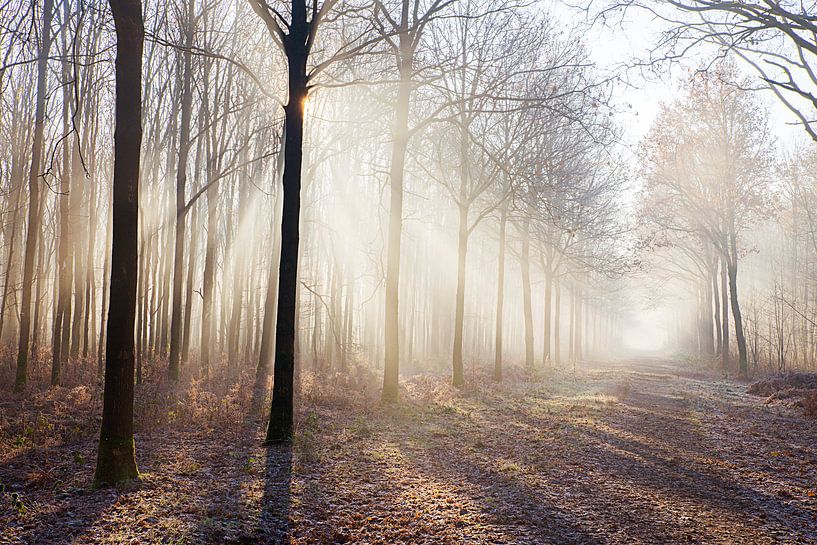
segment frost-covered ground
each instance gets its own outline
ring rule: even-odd
[[[6,489],[0,500],[0,543],[50,544],[69,543],[326,543],[439,544],[482,543],[571,544],[707,543],[738,544],[817,543],[817,424],[793,409],[746,395],[746,385],[687,372],[673,362],[649,361],[543,374],[535,383],[517,378],[499,388],[483,376],[464,392],[451,391],[444,377],[417,377],[408,382],[402,404],[386,408],[370,399],[344,403],[342,395],[326,400],[312,395],[299,411],[299,432],[291,447],[260,448],[260,422],[252,418],[229,427],[223,423],[193,431],[178,423],[136,436],[142,481],[117,490],[91,490],[95,442],[93,422],[84,427],[79,419],[64,443],[46,441],[49,423],[54,411],[33,405],[25,415],[11,410],[4,429],[12,431],[24,416],[35,430],[29,439],[5,436],[0,454],[0,477]],[[25,508],[14,509],[10,493],[17,492]],[[68,400],[61,413],[71,412]]]

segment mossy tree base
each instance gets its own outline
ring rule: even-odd
[[[135,446],[133,438],[123,439],[102,438],[99,445],[96,471],[94,479],[94,488],[100,488],[108,486],[115,486],[121,483],[140,478],[135,458]]]

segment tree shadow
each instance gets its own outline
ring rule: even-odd
[[[63,445],[62,449],[70,450],[90,462],[80,464],[76,459],[73,465],[56,462],[48,458],[49,449],[37,448],[28,450],[10,459],[5,460],[0,468],[0,480],[5,486],[5,493],[0,496],[0,543],[15,543],[56,545],[66,543],[82,543],[84,535],[91,531],[107,510],[125,496],[141,486],[139,482],[125,483],[117,488],[96,489],[92,488],[96,442],[86,441],[81,444]],[[17,494],[24,507],[20,512],[12,506],[12,492]],[[80,465],[82,469],[78,472],[74,465]]]
[[[261,501],[261,509],[256,533],[258,537],[263,537],[266,543],[273,545],[287,543],[292,533],[291,511],[292,479],[292,446],[290,442],[267,446],[266,451],[264,478],[264,489]]]
[[[241,545],[260,544],[275,545],[288,542],[291,531],[290,515],[292,470],[292,447],[288,443],[261,448],[258,443],[257,423],[251,422],[243,427],[239,437],[227,442],[231,447],[226,449],[215,448],[195,449],[193,480],[201,480],[197,508],[190,512],[195,520],[195,526],[184,534],[192,543],[204,543]]]
[[[517,476],[507,474],[479,463],[471,457],[464,447],[456,451],[431,449],[406,456],[412,461],[411,471],[422,472],[460,488],[468,488],[467,497],[476,503],[481,512],[491,524],[500,528],[508,537],[507,543],[526,543],[570,545],[603,545],[609,542],[605,536],[595,533],[585,525],[581,512],[571,512],[554,504],[543,491],[525,482]],[[435,460],[430,466],[425,462]]]
[[[507,424],[493,430],[492,442],[498,450],[486,450],[486,428],[460,417],[448,418],[447,425],[457,439],[454,447],[431,440],[418,449],[409,446],[403,452],[411,459],[411,470],[428,473],[437,480],[462,486],[471,500],[481,503],[486,514],[497,524],[515,526],[510,533],[534,536],[533,543],[575,543],[600,544],[610,542],[647,543],[662,535],[668,542],[711,541],[731,525],[730,533],[754,543],[757,535],[786,535],[812,539],[817,537],[817,527],[809,526],[816,513],[810,508],[778,497],[773,491],[753,486],[723,468],[710,446],[710,438],[698,425],[682,416],[690,402],[671,393],[667,395],[645,394],[637,396],[638,411],[620,414],[600,428],[595,428],[591,417],[583,426],[581,416],[569,426],[566,435],[552,433],[554,421],[521,412],[513,415],[526,425],[521,428]],[[687,514],[687,518],[678,518],[676,508]],[[470,444],[481,445],[477,451],[466,447]],[[592,416],[605,420],[603,413]]]

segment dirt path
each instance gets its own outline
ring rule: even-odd
[[[742,544],[817,543],[817,424],[784,408],[763,406],[761,401],[745,395],[745,385],[686,374],[672,363],[645,361],[547,377],[541,382],[451,394],[447,388],[414,385],[415,401],[386,409],[376,405],[355,409],[317,405],[304,412],[300,433],[292,448],[260,449],[257,423],[248,424],[244,432],[198,434],[165,432],[138,438],[143,483],[126,491],[89,491],[91,465],[51,454],[48,480],[31,479],[47,463],[44,452],[0,462],[0,480],[20,490],[29,510],[22,515],[0,506],[0,543],[451,543],[600,544],[705,543]],[[93,460],[93,440],[67,448],[85,460]]]

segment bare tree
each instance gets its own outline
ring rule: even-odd
[[[141,108],[142,82],[142,59],[144,32],[141,0],[111,0],[110,4],[115,22],[117,39],[116,67],[116,125],[114,138],[113,223],[110,292],[110,307],[108,318],[103,412],[94,482],[99,487],[138,477],[133,434],[134,352],[134,330],[138,265],[138,234],[139,182],[142,130]]]

